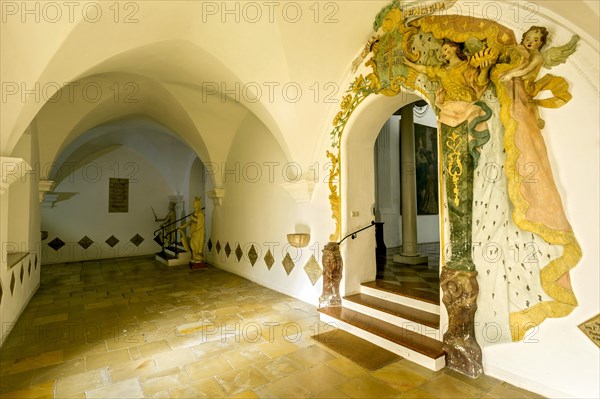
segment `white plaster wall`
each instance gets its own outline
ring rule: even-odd
[[[318,179],[312,201],[298,203],[281,185],[297,181],[296,172],[303,172],[298,164],[286,160],[278,143],[257,118],[249,116],[236,135],[226,164],[213,169],[212,173],[221,173],[225,195],[220,206],[213,206],[210,237],[214,247],[207,257],[209,263],[226,270],[245,277],[275,290],[311,303],[316,304],[322,289],[322,278],[313,286],[303,269],[312,254],[321,265],[321,251],[334,227],[330,217],[325,182],[324,163],[315,164],[313,169],[319,172]],[[308,232],[312,235],[308,247],[299,249],[290,246],[287,241],[287,233]],[[288,277],[285,271],[282,262],[288,252],[296,265]],[[259,256],[253,267],[247,254],[253,244]],[[270,271],[267,267],[264,258],[269,249],[275,260]],[[239,262],[234,253],[238,243],[243,251],[243,256]],[[231,248],[231,255],[226,258],[224,249],[228,241]],[[218,240],[222,248],[219,255],[215,249]]]
[[[2,286],[2,296],[0,304],[0,347],[9,334],[17,320],[39,287],[41,266],[39,262],[40,258],[40,215],[38,194],[39,171],[34,167],[27,171],[21,163],[19,177],[0,198],[0,210],[2,217],[1,246],[0,279]],[[29,127],[27,131],[18,142],[13,152],[13,157],[21,159],[30,166],[39,163],[39,152],[37,146],[37,133],[34,127]],[[27,256],[9,268],[7,262],[7,252],[29,252]],[[14,287],[11,294],[10,286],[14,275]]]
[[[54,208],[42,208],[42,229],[48,231],[48,239],[42,243],[42,259],[45,264],[150,254],[157,252],[161,249],[153,240],[153,232],[160,224],[154,220],[151,206],[161,218],[166,214],[170,195],[176,194],[158,169],[143,157],[126,147],[117,147],[116,149],[77,169],[57,186],[53,191],[67,195],[74,194],[69,199],[57,202]],[[108,194],[109,178],[129,178],[129,213],[108,213]],[[55,251],[47,245],[56,236],[66,243],[59,251]],[[88,249],[84,249],[76,243],[86,235],[95,242]],[[129,241],[137,232],[144,240],[138,248]],[[121,241],[112,248],[105,242],[112,234]],[[130,165],[125,171],[124,165]]]

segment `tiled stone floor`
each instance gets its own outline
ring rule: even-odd
[[[377,274],[377,278],[386,282],[400,285],[407,288],[426,291],[439,295],[440,284],[439,275],[440,258],[439,251],[439,243],[428,243],[424,244],[419,244],[419,253],[428,255],[428,264],[412,265],[393,262],[393,255],[401,253],[401,247],[397,247],[387,248],[385,266],[383,270],[378,270]]]
[[[437,397],[444,398],[521,398],[537,396],[485,375],[474,380],[448,370],[433,372],[402,359],[375,371],[367,371],[311,339],[312,335],[327,328],[320,321],[315,307],[250,282],[242,278],[214,268],[193,272],[184,267],[168,269],[149,257],[42,266],[41,286],[2,348],[0,358],[0,398],[199,398],[206,397],[273,398],[296,397],[335,398]]]

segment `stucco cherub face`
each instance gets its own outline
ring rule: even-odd
[[[524,46],[530,51],[538,50],[543,44],[542,41],[542,33],[538,31],[529,31],[524,36],[522,41],[522,45]]]
[[[449,44],[444,44],[442,47],[442,58],[447,61],[451,61],[450,60],[456,53],[457,49],[456,47]]]

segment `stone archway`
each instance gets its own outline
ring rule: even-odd
[[[450,216],[442,222],[449,250],[443,264],[442,279],[443,301],[449,314],[449,326],[444,338],[448,366],[471,376],[483,373],[481,349],[475,337],[474,322],[479,290],[477,268],[487,268],[487,276],[503,276],[506,284],[514,283],[499,301],[508,315],[500,328],[511,331],[512,340],[522,340],[526,330],[540,323],[547,317],[560,317],[569,314],[577,303],[569,282],[568,272],[580,259],[581,251],[566,219],[550,170],[543,144],[537,137],[541,124],[532,100],[542,89],[552,90],[553,98],[539,102],[540,106],[559,107],[570,99],[567,82],[549,75],[538,81],[519,72],[527,59],[513,32],[497,22],[465,16],[424,16],[445,8],[446,2],[439,2],[424,8],[403,8],[395,2],[381,10],[374,24],[375,33],[365,47],[362,56],[366,61],[362,73],[356,77],[333,122],[332,151],[327,154],[334,164],[330,174],[331,204],[337,230],[329,237],[333,242],[364,220],[365,204],[372,204],[372,162],[363,162],[373,142],[367,135],[350,137],[341,133],[368,128],[377,118],[357,118],[358,110],[374,102],[372,94],[395,96],[407,89],[419,92],[438,108],[443,153],[442,158],[445,186],[443,197]],[[531,233],[531,241],[545,241],[547,258],[541,261],[540,269],[520,271],[519,263],[504,257],[501,266],[487,254],[489,244],[495,244],[501,254],[509,253],[509,233],[517,236]],[[353,264],[375,262],[367,259],[374,247],[367,238],[363,243],[344,250],[345,263],[351,258],[346,274],[345,289],[351,292],[357,284],[373,276]],[[517,164],[522,157],[535,160],[546,172],[540,185],[525,187]],[[482,162],[491,159],[505,170],[517,170],[513,176],[506,174],[496,182],[508,188],[497,190],[482,175]],[[561,228],[549,221],[552,217],[540,198],[546,194],[556,199]],[[577,37],[573,36],[561,54],[563,63],[576,47]],[[476,238],[484,246],[480,254],[475,255]],[[564,253],[551,255],[556,248],[564,248]],[[489,227],[485,220],[493,217],[497,219]],[[515,284],[517,280],[527,285],[522,290]],[[525,84],[535,84],[535,90],[525,89]],[[486,312],[497,314],[497,309],[486,307]],[[489,126],[495,141],[485,147],[491,136]],[[483,277],[487,289],[492,285]],[[518,147],[528,140],[530,146]]]

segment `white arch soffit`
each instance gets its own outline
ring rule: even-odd
[[[92,104],[82,104],[87,107],[75,115],[68,106],[62,106],[58,103],[47,103],[35,118],[42,121],[47,118],[63,114],[61,118],[62,126],[48,126],[38,123],[38,130],[43,133],[46,129],[54,131],[58,130],[64,132],[60,138],[48,132],[53,137],[41,135],[40,140],[42,144],[45,139],[60,140],[53,149],[42,145],[40,149],[40,160],[48,162],[53,161],[82,134],[91,129],[135,116],[141,115],[159,125],[176,134],[179,139],[193,149],[200,157],[208,160],[209,154],[201,134],[197,129],[197,125],[190,119],[189,115],[179,102],[171,96],[168,90],[155,82],[147,82],[151,84],[152,91],[155,95],[151,97],[141,98],[135,103],[124,105],[115,102],[109,97],[103,101]],[[158,98],[167,103],[169,107],[156,107],[156,104],[151,104]],[[160,112],[154,112],[152,116],[148,115],[147,109],[150,105],[154,105]]]
[[[136,73],[131,68],[127,68],[125,64],[129,63],[137,66],[138,70],[143,70],[153,66],[158,67],[148,73],[141,74],[147,76],[160,76],[160,69],[164,69],[164,59],[168,59],[173,68],[179,68],[179,72],[186,67],[186,71],[178,74],[171,69],[169,76],[189,76],[187,81],[176,81],[172,79],[163,79],[163,87],[168,90],[167,85],[191,88],[198,91],[198,97],[203,97],[202,86],[188,83],[208,81],[223,82],[231,87],[241,80],[214,55],[209,53],[195,43],[185,40],[178,39],[168,40],[159,40],[127,48],[93,64],[88,65],[85,71],[74,71],[65,77],[65,64],[62,60],[71,58],[67,53],[70,39],[76,41],[73,37],[79,33],[77,29],[73,29],[45,68],[38,81],[59,82],[72,82],[82,79],[87,76],[108,72],[119,73]],[[276,119],[270,112],[267,106],[268,97],[262,96],[258,102],[249,102],[242,96],[240,103],[256,116],[268,129],[280,145],[287,158],[291,159],[289,146]],[[27,102],[20,107],[19,114],[13,125],[8,142],[7,148],[12,150],[27,127],[35,117],[44,104]],[[176,57],[165,57],[164,53],[177,50],[180,58],[183,53],[188,58],[193,58],[193,62],[179,62]],[[161,62],[158,66],[151,63],[141,63],[137,59],[145,59],[160,54]],[[205,66],[206,72],[196,66],[199,64]]]

